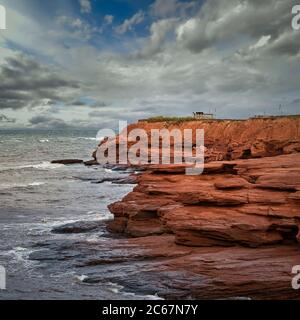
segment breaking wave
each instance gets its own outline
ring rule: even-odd
[[[37,164],[33,164],[18,166],[13,167],[3,166],[1,167],[0,165],[0,171],[3,171],[18,170],[31,168],[41,170],[47,170],[56,169],[64,167],[64,165],[60,164],[54,164],[44,161],[46,162],[44,162]]]
[[[31,182],[33,183],[21,184],[16,183],[8,184],[0,184],[0,190],[6,190],[10,189],[23,188],[34,187],[44,185],[47,183],[45,182]]]

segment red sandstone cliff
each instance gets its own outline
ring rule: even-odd
[[[232,246],[239,245],[251,247],[287,243],[293,244],[300,240],[300,154],[293,154],[261,159],[239,160],[228,162],[213,162],[206,165],[203,174],[198,176],[186,176],[183,166],[181,172],[176,165],[173,173],[171,165],[167,167],[153,166],[150,170],[138,177],[138,186],[121,201],[109,206],[110,211],[115,215],[115,219],[109,223],[109,227],[115,231],[122,232],[135,237],[167,233],[174,234],[176,243],[191,246]]]
[[[128,127],[128,132],[136,128],[141,128],[147,130],[149,137],[151,128],[160,129],[166,128],[170,130],[179,128],[182,132],[185,129],[204,129],[205,135],[205,145],[207,149],[205,155],[208,160],[232,160],[240,158],[245,158],[271,156],[290,153],[296,151],[300,151],[300,117],[280,117],[278,118],[255,119],[243,120],[202,120],[183,122],[164,122],[148,123],[144,121],[133,124]],[[193,138],[195,144],[195,135]]]
[[[137,187],[122,200],[109,206],[115,218],[107,224],[111,231],[121,233],[137,238],[136,242],[142,247],[147,247],[155,257],[158,253],[170,261],[166,264],[158,264],[157,269],[163,268],[164,272],[184,269],[189,275],[193,274],[203,278],[202,283],[186,283],[190,288],[191,296],[195,298],[223,298],[237,296],[256,298],[300,298],[299,293],[291,288],[291,270],[294,264],[300,264],[300,118],[277,118],[240,121],[201,121],[178,123],[152,123],[142,122],[129,126],[128,131],[138,127],[143,128],[150,132],[151,128],[178,128],[182,130],[186,128],[205,128],[206,161],[223,160],[207,163],[203,174],[196,176],[185,176],[185,166],[161,166],[147,166],[147,171],[137,177]]]

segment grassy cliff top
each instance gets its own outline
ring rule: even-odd
[[[149,123],[160,122],[170,122],[179,123],[191,121],[215,121],[219,122],[224,121],[237,121],[258,120],[268,119],[289,118],[300,118],[300,115],[272,115],[268,116],[254,117],[247,119],[200,119],[196,119],[193,117],[175,117],[159,116],[151,117],[147,119],[142,119],[138,121],[141,122],[145,122]]]

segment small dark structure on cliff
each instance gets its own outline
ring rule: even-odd
[[[214,119],[214,114],[207,113],[201,112],[193,112],[194,118],[197,119]]]
[[[255,115],[249,119],[267,119],[274,118],[274,116],[268,115]]]

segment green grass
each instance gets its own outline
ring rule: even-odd
[[[159,116],[155,116],[157,117],[153,117],[146,119],[139,120],[142,122],[154,123],[155,122],[164,122],[181,123],[191,121],[221,121],[218,119],[196,119],[193,117],[175,117]]]
[[[142,119],[138,121],[143,122],[153,123],[158,122],[166,122],[178,124],[185,122],[194,121],[216,121],[220,122],[225,121],[245,121],[250,119],[196,119],[193,117],[178,117],[158,116],[154,116],[156,117],[151,117],[147,119]],[[288,118],[299,118],[300,116],[300,115],[276,115],[272,116],[271,116],[264,118],[256,118],[259,119],[267,119]],[[252,119],[256,119],[254,118],[249,118]]]
[[[155,116],[150,118],[141,120],[141,121],[150,122],[148,123],[157,122],[179,122],[192,121],[196,120],[192,117],[173,117],[159,116]]]
[[[281,118],[297,119],[300,118],[300,115],[268,115],[270,116],[266,115],[268,116],[262,116],[264,117],[258,118],[253,117],[250,119],[266,120],[275,120]]]

